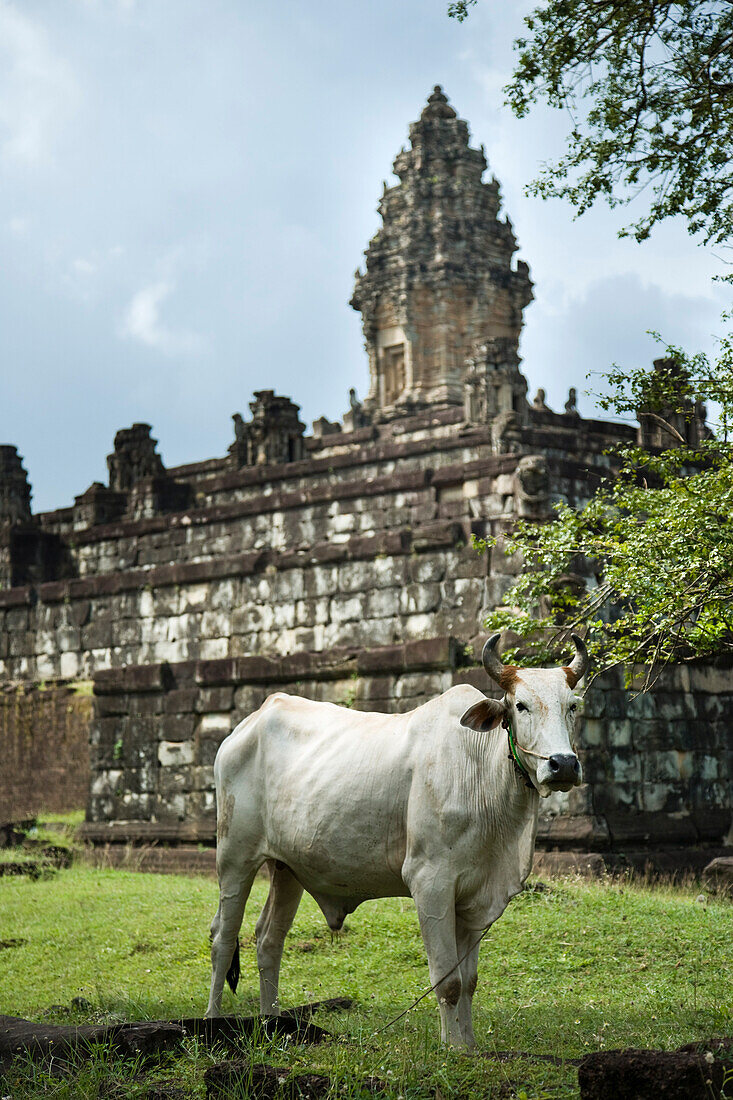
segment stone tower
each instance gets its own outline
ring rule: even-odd
[[[517,244],[509,219],[499,220],[500,195],[498,181],[482,182],[487,163],[483,150],[470,148],[467,123],[459,118],[437,85],[418,121],[409,126],[411,149],[401,149],[392,166],[400,182],[391,188],[386,185],[378,209],[384,223],[366,249],[366,272],[357,271],[351,306],[361,312],[370,368],[370,390],[364,408],[383,418],[426,405],[465,403],[467,375],[482,361],[487,375],[499,371],[503,387],[487,387],[504,395],[501,411],[516,411],[527,388],[519,369],[518,345],[523,310],[533,297],[527,264],[511,265]]]

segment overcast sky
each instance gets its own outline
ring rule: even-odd
[[[561,409],[569,385],[586,388],[586,372],[651,360],[657,352],[649,328],[692,350],[713,350],[725,297],[710,277],[724,270],[720,261],[689,238],[683,225],[668,225],[642,246],[616,238],[629,213],[600,208],[576,222],[564,204],[525,197],[523,188],[543,160],[561,154],[568,120],[559,112],[539,111],[528,120],[516,121],[501,103],[523,4],[484,0],[462,26],[447,17],[444,0],[0,0],[0,340],[0,441],[18,445],[33,485],[35,511],[67,505],[94,480],[107,481],[105,458],[117,429],[140,419],[151,423],[167,466],[223,454],[233,437],[231,413],[247,411],[253,389],[272,388],[301,404],[303,420],[343,415],[350,385],[365,395],[368,376],[358,316],[348,306],[355,270],[378,223],[376,204],[394,158],[435,83],[440,82],[478,145],[483,142],[536,287],[520,349],[531,388],[545,387],[550,405]]]

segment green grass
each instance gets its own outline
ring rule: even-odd
[[[315,904],[306,896],[288,938],[282,968],[281,1001],[284,1006],[334,996],[353,996],[356,1008],[346,1016],[323,1016],[317,1022],[337,1034],[337,1042],[310,1048],[269,1044],[263,1056],[278,1064],[336,1074],[344,1082],[372,1074],[394,1083],[393,1097],[445,1095],[577,1097],[577,1070],[524,1060],[501,1064],[480,1054],[503,1049],[575,1058],[595,1049],[642,1046],[672,1049],[683,1043],[733,1031],[733,905],[722,901],[698,901],[698,887],[678,888],[564,880],[517,897],[483,942],[474,1014],[479,1053],[467,1056],[438,1046],[438,1015],[433,996],[382,1035],[375,1033],[430,985],[413,903],[398,899],[367,903],[349,918],[345,932],[332,938]],[[65,1023],[70,1017],[47,1009],[83,996],[95,1009],[73,1015],[76,1021],[164,1018],[204,1013],[209,977],[208,929],[217,901],[216,883],[206,879],[127,873],[76,866],[47,880],[7,879],[0,881],[0,941],[25,940],[20,946],[0,950],[0,1012]],[[97,1096],[100,1073],[127,1075],[126,1096],[135,1094],[129,1071],[100,1059],[103,1067],[85,1068],[71,1086],[28,1071],[14,1078],[13,1096]],[[252,933],[267,887],[258,879],[244,919],[240,995],[225,994],[224,1012],[250,1013],[257,1010],[257,978]],[[153,1076],[179,1076],[192,1096],[204,1096],[200,1076],[213,1056],[192,1044],[187,1055]]]

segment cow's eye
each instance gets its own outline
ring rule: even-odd
[[[574,704],[571,704],[569,708],[569,712],[570,714],[574,714],[577,710],[577,704],[573,703]]]
[[[516,705],[516,708],[518,712],[524,711],[528,710],[527,706],[523,703],[519,701]]]

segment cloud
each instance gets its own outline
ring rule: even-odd
[[[6,223],[6,228],[9,234],[14,237],[19,238],[25,237],[29,229],[29,219],[22,216],[12,216]]]
[[[197,334],[184,330],[174,331],[163,323],[160,316],[162,304],[170,297],[175,287],[170,281],[161,280],[144,287],[134,294],[124,314],[121,329],[121,336],[136,340],[149,347],[169,355],[186,354],[199,349],[201,341]]]
[[[81,257],[74,260],[71,265],[74,273],[78,275],[90,275],[96,272],[97,268],[95,263],[87,259]]]
[[[53,50],[44,31],[8,0],[0,0],[0,148],[7,159],[26,164],[47,161],[63,124],[79,101],[79,91],[75,77],[66,61]]]

